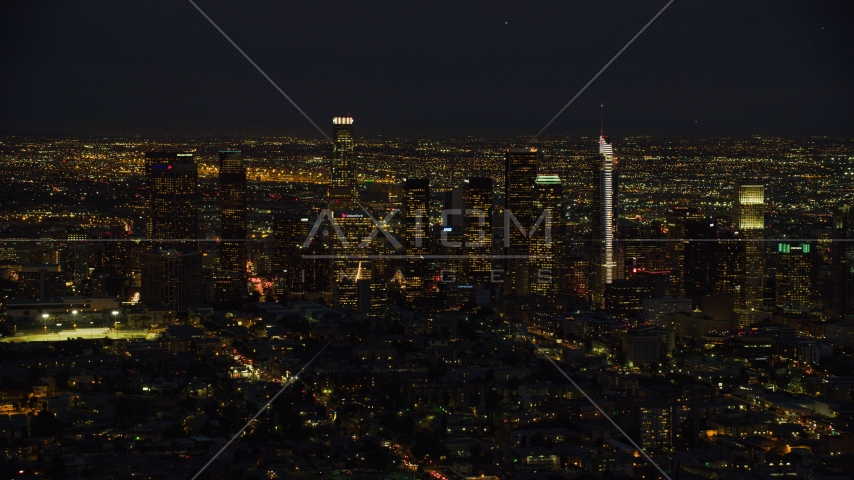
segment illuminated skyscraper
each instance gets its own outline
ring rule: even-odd
[[[735,196],[733,204],[734,227],[739,230],[764,230],[764,215],[765,211],[764,196],[764,184],[755,182],[738,182],[735,188]]]
[[[537,175],[539,159],[539,153],[536,147],[525,148],[508,148],[505,157],[505,201],[504,210],[505,253],[508,257],[505,263],[505,292],[510,293],[523,294],[528,284],[528,270],[529,240],[526,234],[536,221],[533,203],[534,186]],[[519,223],[524,233],[510,220],[511,214]]]
[[[333,220],[342,233],[344,238],[336,238],[333,242],[333,250],[335,257],[333,261],[333,301],[336,308],[348,309],[355,311],[365,311],[370,310],[370,305],[364,305],[365,300],[369,302],[370,298],[365,299],[363,293],[360,299],[359,281],[371,281],[373,265],[371,259],[372,249],[370,235],[374,227],[369,215],[363,210],[334,211]]]
[[[358,200],[358,188],[355,169],[356,165],[354,149],[353,118],[349,116],[333,118],[333,147],[331,169],[331,176],[330,203],[337,204],[343,204],[343,208],[352,208]]]
[[[756,182],[738,182],[735,187],[733,205],[733,226],[738,231],[742,270],[742,277],[740,282],[741,294],[735,305],[738,327],[743,327],[753,321],[753,311],[761,307],[763,303],[764,255],[764,184]]]
[[[89,249],[90,245],[86,242],[88,235],[84,229],[78,227],[74,228],[69,228],[67,232],[67,238],[69,242],[67,252],[67,256],[63,270],[72,274],[75,281],[79,281],[88,277],[89,261]]]
[[[428,178],[407,178],[404,183],[402,191],[402,213],[404,224],[404,237],[408,254],[415,254],[422,255],[430,252],[430,183]]]
[[[184,153],[151,151],[145,153],[145,164],[147,199],[147,215],[146,222],[148,238],[152,240],[169,240],[155,243],[162,248],[172,248],[178,250],[196,250],[196,240],[198,233],[198,172],[192,153]]]
[[[224,150],[219,152],[220,201],[222,222],[221,244],[222,254],[220,263],[222,271],[225,275],[243,276],[246,271],[246,168],[241,157],[241,151]]]
[[[407,257],[406,261],[407,269],[405,277],[405,294],[407,302],[412,302],[424,297],[429,275],[427,261],[419,256],[426,255],[431,252],[430,199],[430,183],[428,178],[407,178],[404,183],[402,191],[402,211],[404,226],[404,239]]]
[[[488,283],[493,266],[492,251],[492,213],[493,179],[484,177],[474,177],[467,180],[463,188],[464,220],[464,234],[465,240],[464,251],[469,257],[466,267],[468,282],[472,284],[478,283],[483,284]]]
[[[777,261],[775,293],[775,305],[794,310],[809,310],[810,305],[812,268],[811,245],[807,243],[798,244],[781,243],[777,244]]]
[[[530,239],[530,246],[531,260],[529,267],[531,274],[531,292],[547,296],[558,296],[558,286],[562,276],[565,234],[565,221],[563,213],[563,188],[560,177],[556,175],[538,175],[535,182],[534,201],[535,212],[549,212],[541,226],[549,235],[536,235]]]
[[[604,306],[605,286],[622,277],[618,263],[618,255],[616,242],[618,221],[618,209],[617,161],[613,153],[613,148],[609,137],[601,135],[599,141],[599,157],[598,170],[599,190],[595,201],[594,222],[593,220],[595,254],[594,265],[593,300],[596,305]]]

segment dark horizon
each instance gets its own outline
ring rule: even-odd
[[[321,144],[332,143],[316,134],[316,137],[284,134],[225,134],[199,133],[195,134],[111,133],[102,132],[90,133],[76,133],[28,131],[0,131],[0,137],[24,137],[72,139],[78,140],[97,139],[115,140],[136,137],[140,140],[155,142],[206,141],[220,141],[236,143],[268,139],[279,139],[286,138],[302,141],[315,141]],[[655,141],[684,140],[688,141],[747,140],[760,138],[788,140],[821,139],[844,141],[854,140],[854,134],[840,134],[836,135],[818,134],[768,135],[761,134],[705,135],[647,134],[609,134],[606,129],[605,135],[618,142],[630,139],[647,138]],[[506,141],[514,144],[521,144],[534,135],[458,135],[402,135],[380,134],[364,135],[354,134],[357,148],[361,140],[390,140],[413,141],[421,140],[460,141],[471,139],[489,142]],[[543,141],[586,140],[598,143],[598,131],[594,134],[570,133],[555,135],[544,134],[538,139],[532,139],[526,144],[535,145]]]
[[[360,5],[317,4],[284,6],[268,2],[225,5],[208,0],[196,3],[329,135],[333,115],[353,114],[357,136],[440,137],[535,135],[666,2],[634,2],[522,4]],[[79,5],[59,4],[44,9],[33,3],[6,6],[0,20],[3,70],[0,129],[8,131],[48,131],[68,135],[130,135],[145,131],[152,135],[290,136],[303,138],[322,137],[188,2],[155,2],[137,5],[96,2]],[[547,135],[597,135],[601,103],[605,103],[605,129],[611,136],[672,135],[691,137],[845,135],[854,124],[854,63],[843,59],[851,54],[851,27],[842,2],[678,2],[674,2],[543,134]]]

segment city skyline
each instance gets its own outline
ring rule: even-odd
[[[850,480],[854,472],[854,66],[843,0],[583,2],[359,3],[186,0],[120,4],[97,0],[44,7],[29,2],[3,6],[0,23],[0,333],[0,477],[27,480],[178,479],[211,480]]]

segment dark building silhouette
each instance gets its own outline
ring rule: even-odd
[[[274,276],[285,285],[290,292],[318,292],[327,290],[329,283],[327,268],[329,264],[328,260],[316,257],[325,254],[327,245],[323,242],[328,238],[321,235],[316,235],[309,238],[310,229],[315,218],[305,215],[292,213],[279,216],[274,220],[274,246],[273,269]]]
[[[832,260],[830,286],[827,290],[831,298],[825,300],[825,311],[829,316],[834,317],[854,316],[854,207],[845,204],[836,210],[833,220],[833,241],[831,251]]]
[[[246,211],[246,186],[247,178],[245,165],[240,151],[234,150],[221,150],[219,154],[219,194],[221,217],[220,268],[222,276],[217,278],[217,299],[235,298],[239,297],[246,292],[247,270]]]
[[[240,151],[225,150],[219,152],[219,167],[221,222],[221,269],[224,274],[239,277],[244,276],[246,271],[246,168],[242,159]]]
[[[198,171],[192,153],[185,153],[152,151],[145,154],[145,165],[147,204],[147,215],[146,219],[147,235],[150,240],[161,240],[152,244],[161,248],[169,248],[185,251],[196,250],[196,240],[198,233]]]
[[[508,148],[505,157],[505,179],[504,252],[509,258],[505,258],[505,274],[504,285],[507,293],[522,294],[529,283],[528,270],[529,241],[526,234],[535,222],[533,201],[535,181],[538,173],[539,153],[537,147],[526,147],[524,148]],[[511,214],[518,221],[525,233],[520,230],[510,218]]]
[[[492,213],[493,179],[483,177],[472,177],[467,180],[463,188],[464,222],[465,254],[469,256],[466,267],[469,283],[477,283],[484,284],[489,282],[493,267],[492,250]]]
[[[713,288],[715,268],[715,258],[718,245],[714,241],[717,236],[718,222],[710,220],[701,219],[687,222],[685,228],[685,237],[689,239],[684,248],[684,263],[683,268],[684,282],[686,295],[705,295],[713,293]]]
[[[60,265],[56,264],[24,264],[18,273],[17,297],[24,299],[36,299],[42,302],[62,298],[66,296],[66,287],[65,280]]]
[[[668,238],[667,251],[671,261],[671,295],[679,298],[686,297],[686,250],[691,251],[688,249],[689,237],[693,224],[703,219],[703,213],[695,207],[673,207],[667,216],[667,232]]]
[[[151,250],[142,255],[142,271],[141,302],[147,306],[168,307],[183,311],[201,304],[204,280],[202,275],[201,256],[197,248],[198,174],[192,153],[162,152],[146,152],[145,170],[146,174],[147,211],[146,219],[148,239],[153,240]]]
[[[203,280],[201,276],[201,255],[197,252],[177,251],[172,249],[144,253],[142,261],[142,281],[141,296],[142,302],[148,306],[172,308],[179,312],[186,312],[191,308],[201,304],[203,296]]]

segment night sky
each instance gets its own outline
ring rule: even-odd
[[[583,1],[311,2],[197,0],[198,5],[329,134],[333,115],[353,114],[358,135],[534,135],[667,2],[663,0]],[[225,134],[321,136],[187,1],[81,1],[43,2],[6,0],[0,10],[0,131],[82,134]],[[842,0],[756,1],[676,0],[544,134],[598,134],[600,103],[604,102],[606,131],[615,136],[639,134],[710,135],[851,135],[854,124],[854,18]]]

